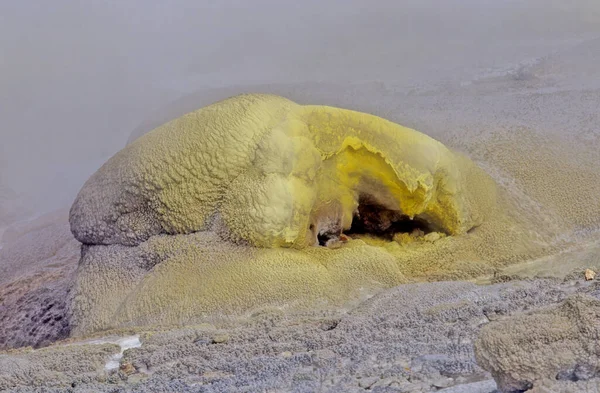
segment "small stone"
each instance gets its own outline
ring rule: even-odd
[[[439,388],[445,388],[450,386],[453,381],[452,379],[448,378],[440,378],[432,382],[432,386]]]
[[[283,358],[288,358],[292,357],[293,353],[289,351],[285,351],[280,354]]]
[[[585,381],[589,380],[593,378],[597,375],[596,369],[593,365],[587,364],[577,364],[574,370],[574,375],[577,381]]]
[[[407,358],[399,358],[395,360],[394,365],[396,365],[402,367],[405,371],[409,371],[411,366],[411,359]]]
[[[207,339],[201,337],[197,337],[193,342],[193,344],[200,345],[206,345],[212,343],[212,341],[210,341]]]
[[[359,386],[364,389],[368,389],[372,387],[378,380],[379,382],[379,378],[373,377],[368,377],[359,380]]]
[[[128,376],[135,373],[136,371],[135,367],[129,362],[125,362],[120,365],[119,370],[124,374]]]
[[[425,233],[423,230],[419,229],[415,229],[411,232],[411,236],[414,237],[422,237],[426,234]]]
[[[321,330],[326,331],[330,331],[336,328],[338,325],[340,321],[341,320],[333,319],[329,319],[321,322],[319,326]]]
[[[229,340],[229,335],[225,334],[217,334],[219,335],[215,335],[212,339],[212,343],[214,344],[218,344],[227,343]]]
[[[574,367],[569,367],[571,368],[564,369],[559,371],[556,376],[555,379],[559,381],[577,381],[577,379],[574,374]]]
[[[325,246],[326,247],[332,249],[336,249],[341,248],[343,243],[339,238],[335,237],[333,237],[326,241]]]
[[[440,239],[441,239],[442,236],[437,232],[430,232],[423,237],[423,240],[433,243]]]
[[[586,269],[585,272],[585,277],[586,281],[589,281],[594,279],[597,273],[594,271],[590,269]]]

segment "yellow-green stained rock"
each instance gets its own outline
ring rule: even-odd
[[[126,326],[189,324],[240,316],[262,307],[296,309],[341,307],[383,288],[418,280],[463,279],[492,274],[497,267],[545,253],[552,238],[535,214],[528,214],[475,164],[427,136],[375,116],[331,107],[298,105],[284,98],[267,95],[243,95],[223,101],[176,119],[143,136],[110,159],[84,186],[71,209],[70,221],[74,235],[85,244],[71,296],[73,335]],[[388,232],[390,226],[404,230]],[[354,231],[356,221],[363,231]]]
[[[242,95],[209,106],[183,116],[158,128],[116,154],[85,184],[72,207],[70,219],[72,230],[77,239],[86,244],[111,244],[136,245],[157,234],[184,234],[213,229],[225,240],[261,247],[289,247],[302,248],[317,244],[318,233],[349,230],[361,198],[366,198],[391,211],[427,222],[432,229],[453,235],[463,233],[482,222],[486,211],[494,204],[495,188],[487,176],[468,160],[454,153],[428,136],[372,115],[327,106],[302,106],[284,98],[270,95]]]

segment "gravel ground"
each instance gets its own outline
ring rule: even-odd
[[[38,350],[22,349],[0,355],[0,389],[17,392],[160,392],[164,391],[199,392],[438,392],[492,393],[497,387],[491,377],[475,360],[473,346],[481,328],[493,321],[505,321],[520,313],[543,310],[577,294],[600,298],[600,284],[596,281],[585,282],[579,274],[562,279],[536,279],[518,280],[481,286],[465,282],[449,282],[410,284],[384,291],[343,313],[312,313],[289,315],[280,310],[263,310],[233,324],[206,324],[175,329],[140,332],[141,347],[125,350],[118,371],[106,371],[104,366],[119,349],[115,344],[56,345]]]

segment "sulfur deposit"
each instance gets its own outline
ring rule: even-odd
[[[92,177],[81,191],[71,210],[71,227],[76,238],[85,244],[111,244],[138,245],[156,234],[183,234],[216,229],[224,239],[260,247],[304,247],[317,244],[319,237],[338,234],[349,229],[362,201],[388,213],[387,225],[400,221],[419,221],[433,230],[451,234],[461,234],[483,222],[483,213],[493,205],[494,189],[488,178],[467,160],[423,134],[368,114],[321,106],[301,106],[281,97],[266,95],[241,95],[191,113],[168,123],[118,153]],[[484,183],[474,190],[477,182]]]
[[[72,300],[72,321],[75,335],[122,326],[185,324],[215,315],[236,315],[262,306],[311,307],[340,305],[375,290],[418,279],[466,278],[493,272],[494,267],[537,252],[540,244],[527,241],[527,225],[517,207],[506,208],[511,203],[485,172],[465,157],[423,134],[369,114],[325,106],[303,106],[274,95],[241,95],[197,110],[163,125],[121,150],[89,179],[71,207],[70,221],[73,234],[84,245]],[[506,227],[522,229],[517,237]]]

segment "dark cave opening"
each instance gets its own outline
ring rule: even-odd
[[[396,234],[401,233],[424,235],[436,231],[426,220],[419,217],[411,218],[398,211],[389,209],[368,195],[361,195],[359,198],[359,204],[352,221],[351,228],[340,233],[339,230],[335,233],[329,231],[318,233],[317,238],[319,245],[324,246],[329,246],[340,240],[344,241],[344,237],[358,237],[361,235],[371,235],[391,242]]]
[[[361,196],[359,199],[359,205],[353,219],[351,228],[343,233],[349,236],[355,235],[370,234],[391,241],[396,233],[412,233],[419,230],[425,234],[432,232],[433,230],[427,221],[417,217],[412,219],[398,211],[391,210],[367,196]]]

